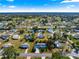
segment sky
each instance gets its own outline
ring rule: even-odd
[[[79,12],[79,0],[0,0],[0,12]]]

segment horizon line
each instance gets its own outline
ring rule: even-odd
[[[0,12],[1,13],[79,13],[79,12]]]

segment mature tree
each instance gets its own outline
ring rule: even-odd
[[[35,38],[35,34],[33,33],[29,36],[31,36],[31,40],[29,41],[34,41],[35,40],[34,36]]]
[[[1,59],[16,59],[16,49],[15,51],[14,47],[8,47],[10,48],[5,48],[3,49],[4,53],[3,54],[3,58]]]
[[[24,32],[23,28],[22,30],[21,28],[19,31],[19,34],[23,34]]]
[[[48,40],[47,44],[48,48],[48,49],[52,50],[50,49],[54,48],[54,41],[52,37],[49,37]]]
[[[52,58],[50,59],[70,59],[70,58],[60,55],[62,54],[58,52],[54,53],[52,53]]]
[[[32,30],[34,30],[35,33],[38,29],[38,27],[37,26],[33,27]]]

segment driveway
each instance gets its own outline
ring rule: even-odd
[[[37,47],[35,53],[40,53],[40,51]],[[45,59],[45,56],[42,56],[41,59]]]
[[[71,56],[69,56],[70,59],[75,59]]]
[[[44,56],[40,59],[45,59],[45,56]]]
[[[25,59],[31,59],[31,56],[27,56],[27,58]],[[25,53],[28,53],[28,49],[27,50],[26,48]]]
[[[39,49],[37,47],[35,53],[40,53]]]
[[[0,52],[0,59],[2,58],[3,49],[1,49]]]

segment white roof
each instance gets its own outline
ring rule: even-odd
[[[12,46],[12,44],[11,43],[8,43],[4,44],[4,46],[9,45],[7,46]]]
[[[19,39],[21,37],[17,34],[15,34],[14,36],[13,34],[13,39]]]

